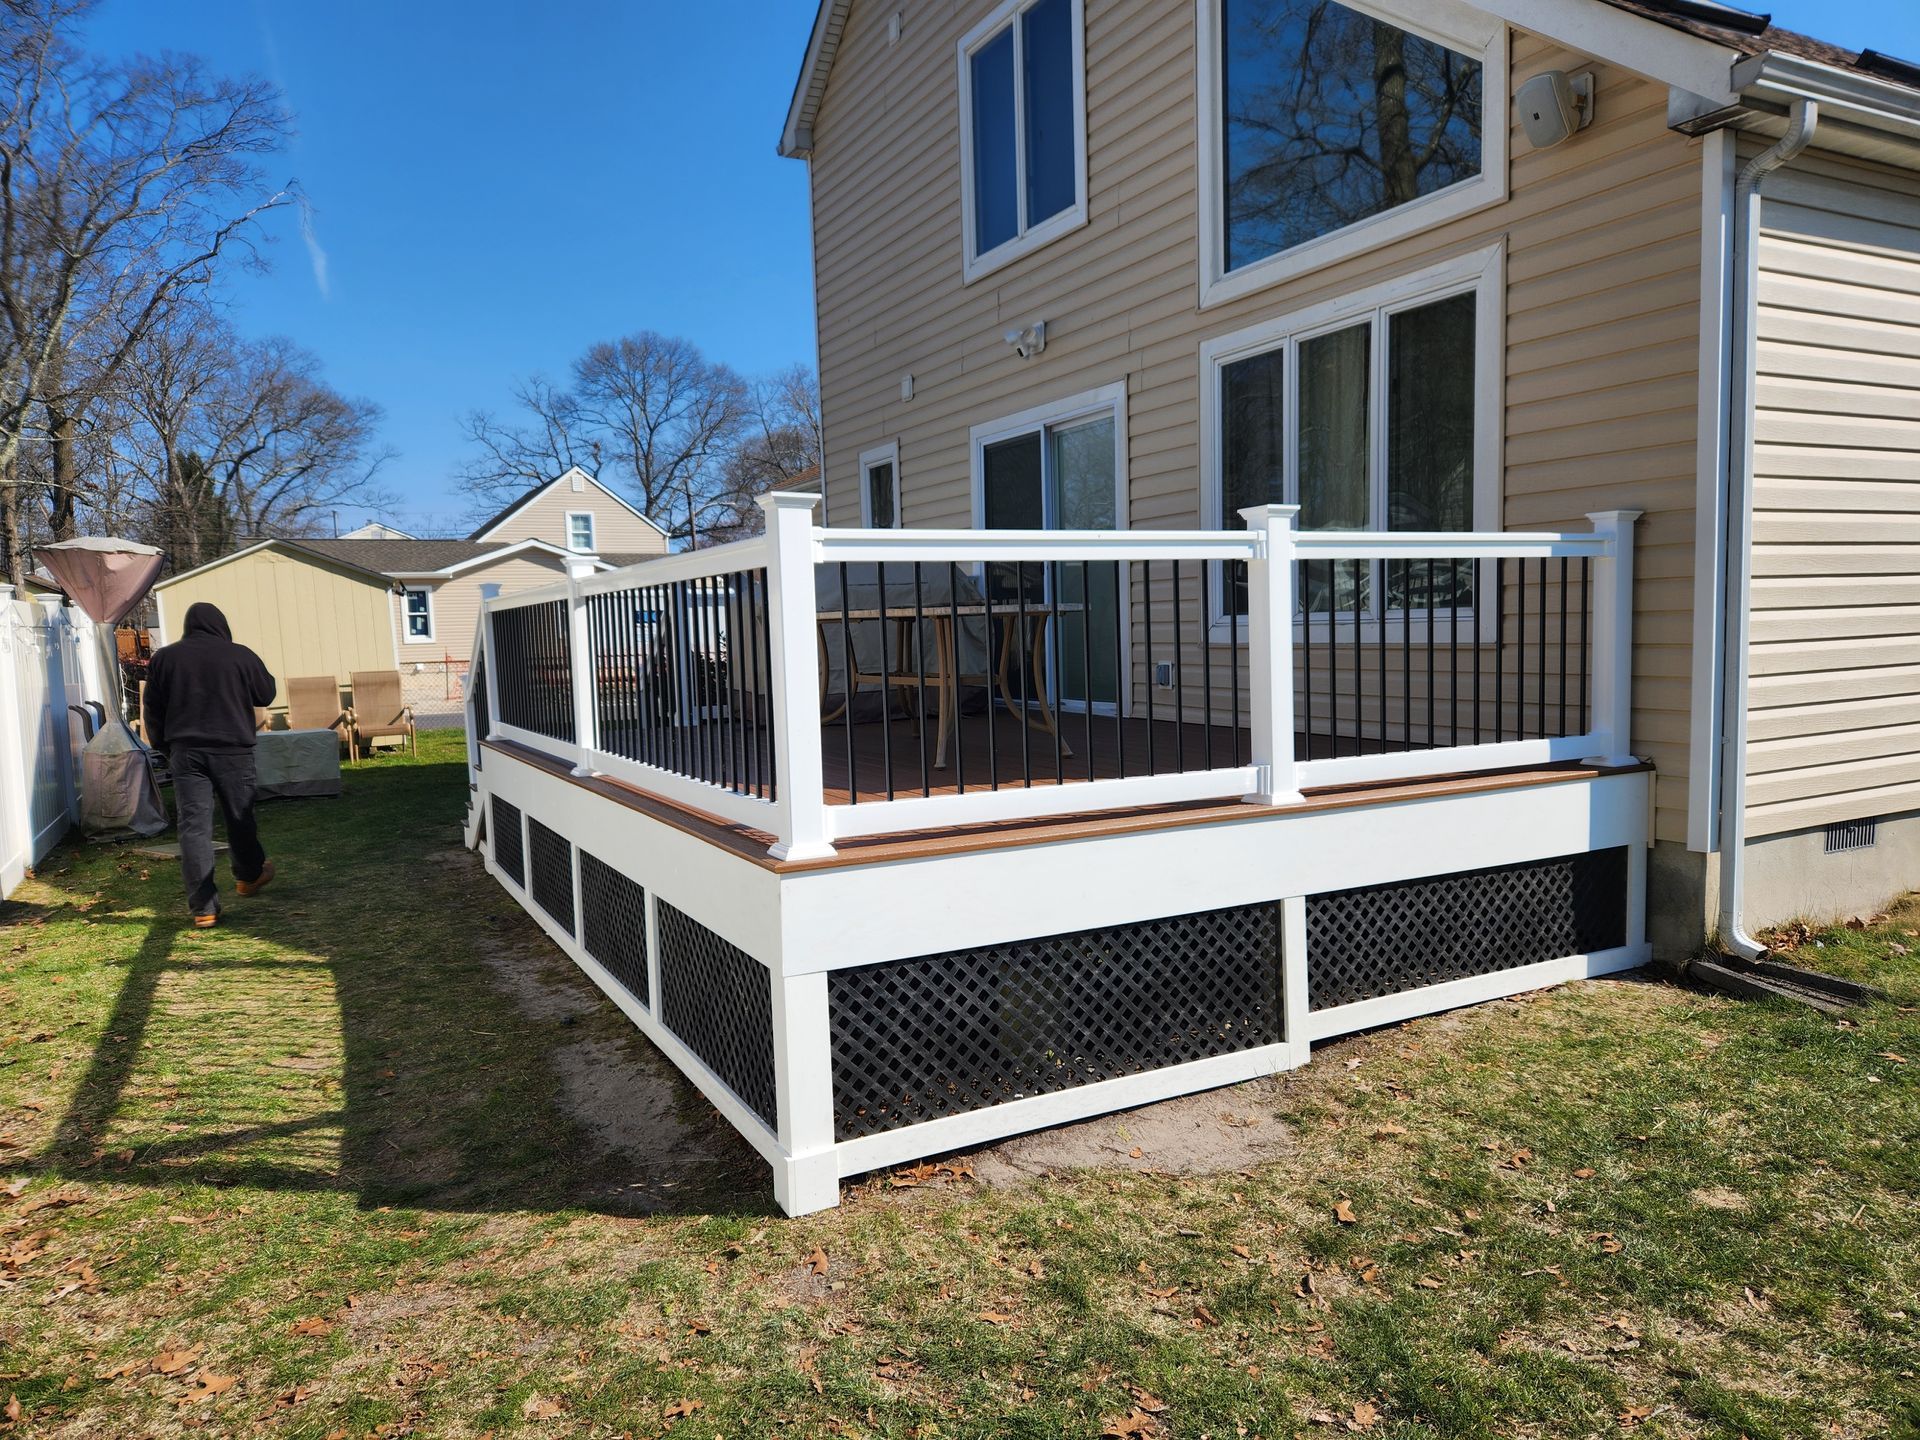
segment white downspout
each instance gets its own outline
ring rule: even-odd
[[[1731,370],[1726,520],[1725,679],[1722,704],[1722,778],[1720,843],[1720,935],[1723,946],[1746,959],[1760,958],[1766,949],[1744,931],[1743,904],[1752,561],[1752,521],[1754,498],[1754,424],[1757,371],[1758,269],[1762,185],[1770,175],[1809,147],[1819,122],[1818,103],[1805,99],[1793,102],[1788,130],[1781,140],[1748,163],[1737,178],[1735,197]]]

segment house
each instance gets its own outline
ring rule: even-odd
[[[401,669],[408,698],[420,715],[455,714],[482,598],[552,582],[575,556],[597,571],[635,564],[666,553],[667,533],[594,478],[575,468],[521,495],[463,539],[418,539],[383,525],[368,525],[338,538],[268,538],[155,586],[162,643],[176,638],[188,604],[205,599],[220,606],[277,677],[333,673],[345,687],[353,670]]]
[[[1846,52],[1711,0],[975,0],[949,6],[823,2],[780,142],[809,167],[825,442],[823,498],[770,495],[766,538],[491,603],[473,700],[474,840],[503,884],[768,1159],[790,1212],[834,1203],[838,1177],[1302,1062],[1315,1039],[1700,948],[1712,934],[1746,955],[1764,924],[1871,907],[1920,874],[1920,68],[1879,52]],[[698,666],[699,619],[717,603],[735,614],[723,665]]]

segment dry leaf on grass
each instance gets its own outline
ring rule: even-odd
[[[816,1246],[806,1258],[805,1263],[811,1273],[816,1276],[824,1276],[828,1274],[829,1266],[829,1258],[824,1249]]]
[[[151,1369],[156,1373],[167,1375],[175,1374],[188,1368],[201,1353],[201,1346],[188,1349],[169,1349],[161,1351],[150,1363]]]
[[[8,1422],[17,1424],[21,1420],[23,1412],[22,1407],[17,1395],[11,1393],[3,1411],[4,1417]]]
[[[1393,1122],[1384,1122],[1375,1128],[1372,1134],[1372,1138],[1377,1141],[1405,1135],[1409,1133],[1405,1127]]]
[[[177,1398],[176,1404],[184,1406],[205,1401],[233,1387],[237,1380],[235,1376],[225,1376],[203,1371],[194,1377],[189,1393]]]
[[[1365,1431],[1374,1428],[1380,1417],[1376,1406],[1363,1400],[1353,1403],[1349,1428],[1358,1431]]]
[[[1125,1416],[1107,1417],[1102,1423],[1101,1440],[1149,1440],[1160,1435],[1162,1431],[1160,1423],[1151,1415],[1138,1407]]]
[[[290,1327],[289,1334],[293,1336],[322,1336],[331,1332],[332,1324],[321,1316],[310,1316],[297,1321]]]
[[[1357,1216],[1348,1200],[1342,1199],[1336,1203],[1333,1209],[1334,1217],[1339,1224],[1357,1224]]]
[[[978,1313],[977,1318],[986,1323],[994,1325],[1004,1325],[1011,1324],[1014,1317],[1009,1314],[992,1310],[984,1310]]]
[[[686,1398],[674,1402],[666,1407],[662,1417],[670,1420],[689,1417],[705,1405],[704,1401],[692,1398]]]
[[[533,1394],[524,1402],[522,1408],[524,1417],[537,1420],[557,1417],[566,1413],[566,1406],[561,1401]]]
[[[1622,1428],[1630,1428],[1636,1426],[1653,1415],[1655,1407],[1651,1405],[1636,1405],[1627,1407],[1618,1414],[1617,1419]]]

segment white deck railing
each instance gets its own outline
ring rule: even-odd
[[[820,858],[851,837],[1207,800],[1300,804],[1303,789],[1585,759],[1630,762],[1633,511],[1595,513],[1586,532],[1451,534],[1297,531],[1295,506],[1244,510],[1247,530],[1191,532],[836,530],[814,524],[815,495],[765,496],[765,537],[601,573],[575,562],[565,582],[487,601],[483,628],[489,732],[722,819],[771,833],[779,858]],[[908,742],[918,755],[886,757],[884,791],[861,798],[851,706],[839,726],[822,717],[833,632],[847,651],[840,682],[866,666],[852,651],[857,626],[879,630],[881,691],[906,687],[924,722],[941,713],[940,755],[951,742],[955,772],[933,785],[926,726]],[[1081,669],[1086,700],[1069,720],[1058,696],[1074,644],[1092,656],[1092,574],[1110,575],[1114,697],[1095,701],[1090,658]],[[988,690],[987,747],[993,756],[997,720],[1018,740],[1022,774],[966,780],[961,687]],[[824,765],[830,731],[846,744],[848,795],[830,804]],[[1150,757],[1170,718],[1180,764],[1170,769]],[[855,565],[876,599],[856,602],[846,580]],[[1149,763],[1128,774],[1129,747],[1144,737]],[[1008,652],[1017,647],[1021,696],[1010,693]],[[1060,598],[1077,572],[1084,606]],[[960,650],[985,650],[968,676]],[[1096,766],[1094,736],[1114,744]]]

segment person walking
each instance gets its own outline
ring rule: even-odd
[[[259,893],[275,875],[258,836],[255,814],[255,710],[272,702],[277,684],[255,652],[233,641],[227,617],[213,604],[196,601],[186,612],[181,639],[154,651],[143,703],[149,742],[168,753],[173,777],[183,881],[195,928],[216,926],[221,912],[214,875],[213,808],[216,800],[225,821],[236,891],[243,896]]]

